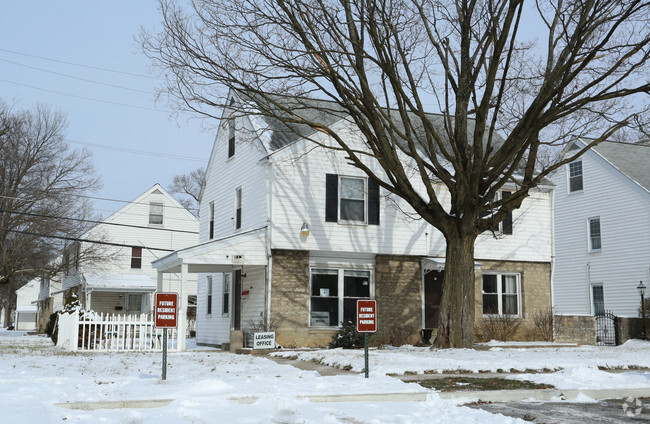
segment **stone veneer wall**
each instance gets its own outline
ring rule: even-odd
[[[577,343],[583,345],[596,345],[596,325],[594,316],[560,315],[555,315],[555,324],[556,334],[555,341],[562,343]]]
[[[617,317],[616,319],[617,345],[623,344],[627,341],[631,339],[642,339],[643,329],[643,322],[641,318]]]
[[[271,313],[277,322],[276,337],[276,343],[281,346],[288,347],[322,347],[328,345],[336,331],[313,328],[309,328],[309,251],[272,250],[273,260],[271,294]]]
[[[375,296],[377,303],[378,330],[370,339],[369,344],[374,345],[393,343],[399,339],[402,343],[415,344],[421,340],[420,332],[422,328],[422,277],[421,258],[417,256],[387,255],[376,255]]]
[[[482,276],[484,272],[519,272],[521,279],[521,294],[522,316],[523,322],[513,340],[541,340],[536,334],[533,318],[535,311],[551,311],[551,279],[550,275],[551,269],[550,263],[509,261],[493,261],[477,259],[481,266],[480,270],[477,270],[475,277],[475,336],[480,337],[480,321],[483,316],[482,309]]]

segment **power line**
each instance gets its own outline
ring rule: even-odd
[[[58,239],[62,240],[71,241],[75,241],[120,247],[137,248],[143,247],[149,250],[153,250],[170,252],[174,252],[176,250],[169,249],[150,247],[139,245],[133,245],[117,243],[96,240],[84,239],[75,237],[71,237],[50,235],[35,233],[27,231],[20,230],[6,229],[0,228],[0,231],[4,231],[21,234],[30,235],[37,237]]]
[[[66,138],[64,140],[70,143],[85,145],[93,147],[101,148],[111,150],[144,155],[153,156],[183,160],[199,162],[204,163],[208,161],[205,159],[171,154],[139,150],[123,148],[114,146],[110,146],[101,144],[85,142]]]
[[[121,86],[103,82],[70,75],[40,68],[0,58],[0,61],[16,65],[35,70],[74,79],[87,82],[103,85],[115,88],[118,88],[130,91],[153,95],[155,94],[148,91]]]
[[[3,79],[0,79],[0,81],[11,84],[24,87],[52,93],[96,102],[120,106],[125,107],[158,112],[171,113],[171,111],[146,107],[130,105],[121,103],[102,100],[88,97],[71,94],[62,92],[29,85],[15,82]]]
[[[43,218],[66,220],[88,223],[110,225],[115,226],[154,230],[173,232],[195,234],[199,234],[197,231],[180,230],[165,228],[152,227],[129,224],[112,223],[103,221],[91,220],[78,218],[66,217],[62,217],[51,215],[40,214],[28,212],[10,211],[0,209],[0,213],[7,213],[11,214],[31,216]]]
[[[53,62],[61,63],[74,66],[81,67],[103,71],[108,72],[115,73],[149,79],[160,80],[162,79],[146,75],[127,72],[88,65],[75,63],[56,59],[48,58],[40,56],[19,52],[14,51],[6,49],[0,48],[0,51],[8,52],[9,53],[23,56],[30,57]]]

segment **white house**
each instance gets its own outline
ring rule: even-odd
[[[558,313],[569,315],[592,315],[608,310],[621,317],[639,317],[640,298],[637,288],[641,280],[648,287],[650,260],[650,147],[649,142],[635,144],[606,141],[594,147],[577,160],[563,167],[553,178],[556,185],[554,204],[555,263],[553,276],[554,304]],[[572,150],[585,146],[585,140],[576,138],[567,149]]]
[[[242,329],[246,334],[265,325],[276,329],[278,344],[285,346],[323,346],[329,342],[342,321],[354,319],[356,299],[377,299],[379,330],[373,337],[374,343],[388,342],[396,332],[406,333],[413,344],[420,340],[420,331],[436,329],[445,261],[445,242],[441,234],[426,222],[404,215],[411,210],[402,200],[390,198],[360,170],[348,164],[343,153],[316,146],[301,136],[251,114],[222,120],[211,155],[200,206],[200,244],[165,256],[154,263],[160,278],[168,272],[180,273],[182,278],[199,272],[197,342],[203,344],[242,347]],[[491,233],[480,236],[476,248],[476,304],[477,318],[484,313],[508,314],[528,321],[534,309],[550,308],[551,217],[551,185],[535,191],[500,229],[498,239]],[[304,113],[322,113],[317,118],[359,140],[360,136],[339,113],[327,114],[315,108]],[[324,144],[332,142],[313,132],[304,136],[319,137]],[[441,186],[440,198],[448,199]]]
[[[16,291],[16,309],[15,313],[14,326],[16,330],[30,331],[34,331],[38,329],[38,307],[32,303],[38,299],[38,297],[40,286],[40,279],[32,279]]]
[[[194,245],[198,242],[198,220],[163,188],[159,184],[155,185],[79,237],[82,241],[69,245],[62,258],[64,270],[61,277],[61,288],[49,294],[75,292],[85,307],[99,313],[131,314],[150,313],[152,309],[152,295],[156,289],[156,271],[151,267],[151,262],[178,249]],[[176,292],[194,307],[196,294],[196,279],[189,279],[181,291],[179,276],[169,273],[162,282],[161,290]],[[86,262],[77,258],[86,254],[97,256]],[[90,253],[85,249],[90,245],[96,250]],[[186,313],[194,313],[185,308]],[[43,292],[49,291],[45,286]]]

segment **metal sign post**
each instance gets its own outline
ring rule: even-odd
[[[162,380],[166,380],[167,356],[167,344],[168,339],[167,334],[167,328],[177,328],[178,302],[178,293],[155,293],[154,314],[155,328],[163,328],[163,337],[162,372]]]
[[[370,338],[368,333],[377,332],[376,300],[357,300],[357,331],[364,333],[364,344],[365,378],[369,378],[368,340]]]

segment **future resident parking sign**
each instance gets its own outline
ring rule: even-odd
[[[376,332],[377,330],[376,301],[374,300],[357,300],[357,332]]]
[[[178,293],[155,293],[155,306],[154,310],[155,318],[155,328],[177,328],[178,302]]]

